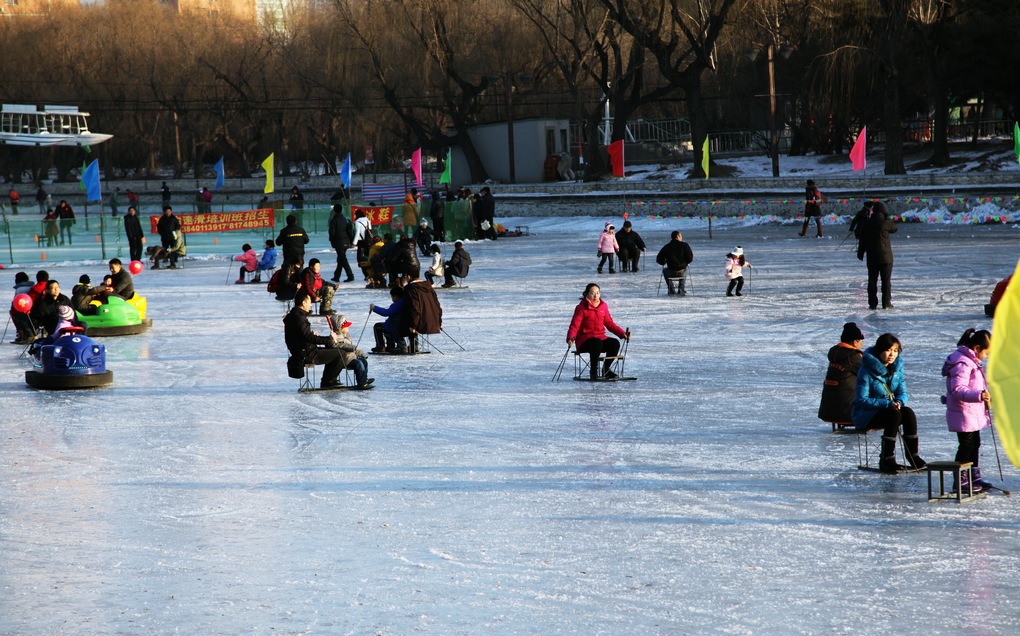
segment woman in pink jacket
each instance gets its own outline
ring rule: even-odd
[[[617,355],[620,349],[620,341],[606,336],[606,328],[614,334],[629,341],[631,333],[621,328],[613,321],[606,303],[601,300],[600,287],[594,283],[589,283],[586,288],[583,296],[575,309],[566,338],[568,345],[576,343],[576,352],[590,354],[590,380],[599,380],[598,367],[599,356],[604,353],[609,359]],[[603,364],[602,379],[609,380],[615,379],[617,375],[610,370],[613,360],[607,359]]]
[[[988,356],[991,334],[986,330],[977,331],[969,328],[960,339],[957,350],[948,356],[942,368],[942,375],[946,377],[947,394],[941,399],[947,408],[946,417],[949,430],[957,433],[959,445],[954,461],[972,463],[973,491],[978,492],[993,486],[981,478],[979,465],[980,431],[990,426],[989,406],[990,398],[984,373],[981,363]],[[968,486],[965,472],[963,484],[954,484],[954,490],[959,486],[966,490]]]
[[[619,250],[619,245],[615,235],[615,227],[611,222],[607,222],[598,242],[597,251],[597,256],[601,257],[597,270],[598,274],[603,274],[603,268],[607,260],[609,264],[609,274],[615,273],[614,260],[614,256]]]

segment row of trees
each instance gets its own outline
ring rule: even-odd
[[[511,99],[515,117],[556,116],[580,122],[590,180],[604,176],[597,129],[609,100],[615,140],[633,118],[687,117],[691,124],[695,161],[692,176],[699,176],[701,143],[708,132],[767,128],[767,71],[764,60],[750,61],[748,50],[774,47],[781,123],[792,132],[792,152],[842,152],[862,124],[885,132],[887,174],[903,173],[901,124],[908,117],[935,121],[931,161],[942,166],[950,160],[946,131],[950,109],[976,99],[1014,118],[1020,88],[1008,75],[1020,59],[1006,34],[1020,30],[1020,4],[1012,0],[340,0],[287,16],[287,24],[265,29],[228,17],[180,16],[154,0],[124,0],[45,17],[20,17],[0,21],[0,95],[5,103],[75,103],[92,112],[92,128],[116,136],[96,149],[108,176],[153,174],[170,165],[178,176],[207,177],[208,165],[224,154],[230,173],[246,177],[269,152],[277,152],[278,166],[331,162],[350,151],[357,160],[370,145],[380,166],[396,166],[417,146],[441,157],[451,145],[464,149],[475,182],[488,177],[466,132],[475,123],[504,120]],[[62,178],[82,163],[81,151],[8,150],[1,156],[3,173],[18,180],[23,169],[35,177],[55,167]]]

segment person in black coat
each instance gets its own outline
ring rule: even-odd
[[[638,263],[641,252],[646,252],[646,246],[643,240],[632,228],[632,223],[628,220],[623,223],[621,232],[616,235],[617,242],[619,246],[619,251],[618,255],[622,268],[622,272],[639,272]]]
[[[350,247],[353,233],[350,222],[346,217],[343,207],[338,204],[333,207],[328,229],[329,242],[337,254],[337,264],[331,280],[336,283],[340,283],[340,275],[342,271],[346,273],[345,282],[352,282],[354,279],[352,270],[345,253]]]
[[[882,309],[892,309],[891,292],[891,274],[893,267],[893,254],[889,235],[898,231],[895,223],[887,214],[883,202],[874,202],[871,217],[864,222],[860,239],[868,270],[868,285],[867,289],[869,308],[874,311],[878,306],[878,278],[882,280]]]
[[[462,241],[456,241],[454,248],[454,252],[450,259],[444,264],[445,276],[445,281],[442,287],[447,288],[455,286],[454,277],[460,278],[464,278],[468,276],[470,266],[472,261],[469,253],[464,249]]]
[[[310,295],[299,291],[294,300],[295,306],[283,319],[285,329],[284,334],[286,346],[291,355],[287,362],[289,377],[302,378],[305,364],[325,365],[319,388],[331,388],[339,385],[338,376],[343,367],[340,351],[334,347],[338,339],[334,336],[319,336],[312,331],[308,318],[312,303]]]
[[[160,236],[163,248],[168,252],[172,249],[176,241],[176,232],[180,232],[181,226],[180,221],[173,213],[171,205],[165,205],[163,209],[163,214],[157,222],[157,231]]]
[[[126,300],[130,300],[134,297],[135,293],[133,285],[133,279],[130,273],[122,267],[122,263],[119,259],[115,258],[109,261],[109,268],[113,283],[113,293]]]
[[[43,326],[47,334],[51,335],[55,333],[59,317],[58,310],[61,305],[73,306],[69,298],[63,295],[58,281],[51,279],[46,284],[43,294],[34,303],[30,312],[31,317],[35,324]]]
[[[828,356],[829,363],[823,386],[818,417],[827,422],[851,422],[851,411],[856,389],[857,375],[861,365],[864,335],[855,323],[851,322],[845,324],[838,344],[829,349]]]
[[[419,225],[414,234],[414,239],[421,251],[422,256],[426,257],[430,256],[433,239],[433,232],[429,225],[428,220],[422,220]]]
[[[481,232],[481,237],[493,240],[497,240],[497,233],[494,222],[495,202],[494,198],[489,187],[486,186],[481,189],[477,204],[478,208],[476,212]],[[483,228],[486,223],[489,225],[488,229]]]
[[[683,241],[681,231],[672,231],[670,242],[663,246],[656,257],[656,263],[663,266],[662,275],[666,279],[669,295],[686,295],[685,285],[686,281],[686,269],[693,260],[693,253],[689,245]],[[678,290],[673,285],[673,279],[678,279]]]
[[[124,225],[129,247],[130,261],[141,260],[142,256],[142,240],[144,235],[138,215],[135,206],[129,206],[126,214],[124,218]]]
[[[391,274],[391,287],[394,280],[394,276],[399,279],[405,277],[411,279],[417,278],[420,274],[420,262],[417,255],[416,248],[416,244],[414,238],[408,237],[400,240],[395,245],[386,261],[388,270]]]
[[[276,245],[282,248],[283,259],[282,268],[289,264],[304,260],[305,245],[309,242],[309,238],[305,230],[301,227],[297,225],[297,218],[293,215],[288,215],[286,218],[287,225],[283,228],[276,240]]]
[[[435,241],[442,242],[445,240],[445,227],[444,223],[445,207],[442,194],[439,190],[433,190],[431,194],[431,202],[429,215],[432,221]]]

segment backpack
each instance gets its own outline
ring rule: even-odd
[[[282,268],[273,273],[267,284],[267,292],[271,293],[275,293],[279,290],[280,282],[280,275],[283,270]]]
[[[416,333],[425,334],[438,334],[442,328],[442,310],[435,291],[430,284],[418,282],[404,286],[404,308],[401,314],[400,331],[401,335],[410,335],[412,328]]]

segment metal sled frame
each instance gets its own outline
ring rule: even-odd
[[[590,377],[590,353],[574,351],[575,380],[588,380]],[[609,356],[605,356],[600,354],[597,361],[597,365],[601,365],[607,360],[612,360],[610,370],[622,377],[625,355]]]
[[[663,283],[664,280],[671,281],[678,288],[680,280],[685,280],[679,277],[665,277],[660,270],[659,280],[656,293],[656,297],[660,295]],[[690,268],[686,270],[686,277],[685,287],[689,287],[691,289],[684,290],[689,294],[693,292],[693,283]]]
[[[870,465],[870,460],[871,456],[879,456],[881,439],[884,434],[884,429],[878,428],[857,431],[858,435],[857,438],[859,462],[858,466],[859,470],[878,471],[878,467]],[[903,458],[903,464],[909,466],[911,465],[906,455],[906,451],[903,439],[899,430],[897,430],[897,442]],[[878,441],[876,442],[868,435],[876,431],[879,432]]]

